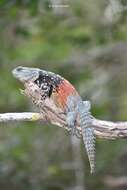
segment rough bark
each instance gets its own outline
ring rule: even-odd
[[[44,122],[50,123],[66,129],[69,130],[67,126],[66,120],[66,116],[62,113],[58,112],[58,110],[57,109],[55,113],[51,108],[47,107],[44,114],[28,112],[20,113],[1,113],[0,116],[0,122],[20,121],[36,121],[41,120]],[[101,120],[94,118],[93,119],[93,123],[95,134],[97,137],[102,138],[112,139],[119,138],[126,138],[127,136],[127,122],[114,122]],[[81,134],[81,129],[77,122],[77,127]]]

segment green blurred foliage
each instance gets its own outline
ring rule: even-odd
[[[30,111],[34,109],[28,99],[20,94],[18,89],[23,86],[12,77],[11,70],[18,65],[43,68],[44,69],[56,72],[62,75],[74,84],[84,99],[90,99],[92,102],[92,112],[95,116],[103,119],[120,120],[127,120],[127,92],[126,88],[127,80],[127,66],[126,62],[127,58],[127,34],[126,30],[127,26],[127,10],[126,12],[127,1],[119,0],[114,1],[98,0],[91,0],[87,1],[81,0],[76,1],[62,0],[57,1],[47,0],[0,0],[0,112],[13,112]],[[28,189],[31,190],[35,189],[40,190],[57,190],[70,189],[75,186],[75,172],[73,168],[65,167],[66,163],[70,165],[73,161],[73,152],[70,137],[65,131],[54,126],[49,126],[39,123],[10,123],[0,125],[0,183],[1,189],[10,190],[10,186],[12,190]],[[85,155],[83,145],[81,147],[81,151],[83,166],[82,170],[85,174],[84,183],[87,189],[107,189],[107,187],[104,182],[104,177],[108,175],[118,176],[127,175],[127,166],[126,161],[127,157],[126,140],[109,141],[105,140],[97,140],[97,160],[96,173],[93,177],[89,173],[88,159]],[[66,7],[54,8],[52,2],[69,5]],[[108,187],[109,190],[114,188]]]

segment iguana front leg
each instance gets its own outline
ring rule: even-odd
[[[67,117],[66,122],[67,120],[68,127],[70,130],[71,135],[76,135],[77,136],[76,122],[76,113],[74,110],[73,112],[69,112],[67,113]]]
[[[76,126],[77,115],[78,115],[77,109],[77,105],[75,107],[75,102],[76,98],[72,96],[70,96],[69,98],[68,96],[67,105],[67,112],[66,116],[67,115],[66,119],[68,126],[68,127],[70,130],[71,135],[74,135],[78,137],[81,137],[81,133],[80,135],[79,131]],[[77,100],[76,103],[77,104]]]

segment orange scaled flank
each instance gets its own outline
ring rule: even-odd
[[[52,97],[54,100],[57,106],[58,106],[63,109],[65,108],[67,101],[68,96],[73,95],[74,95],[78,96],[78,92],[76,90],[73,86],[73,85],[68,82],[67,80],[63,80],[59,85],[54,93],[53,92],[53,97]]]

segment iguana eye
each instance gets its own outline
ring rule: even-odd
[[[16,70],[18,71],[18,72],[24,69],[20,66],[19,67],[18,66]]]

